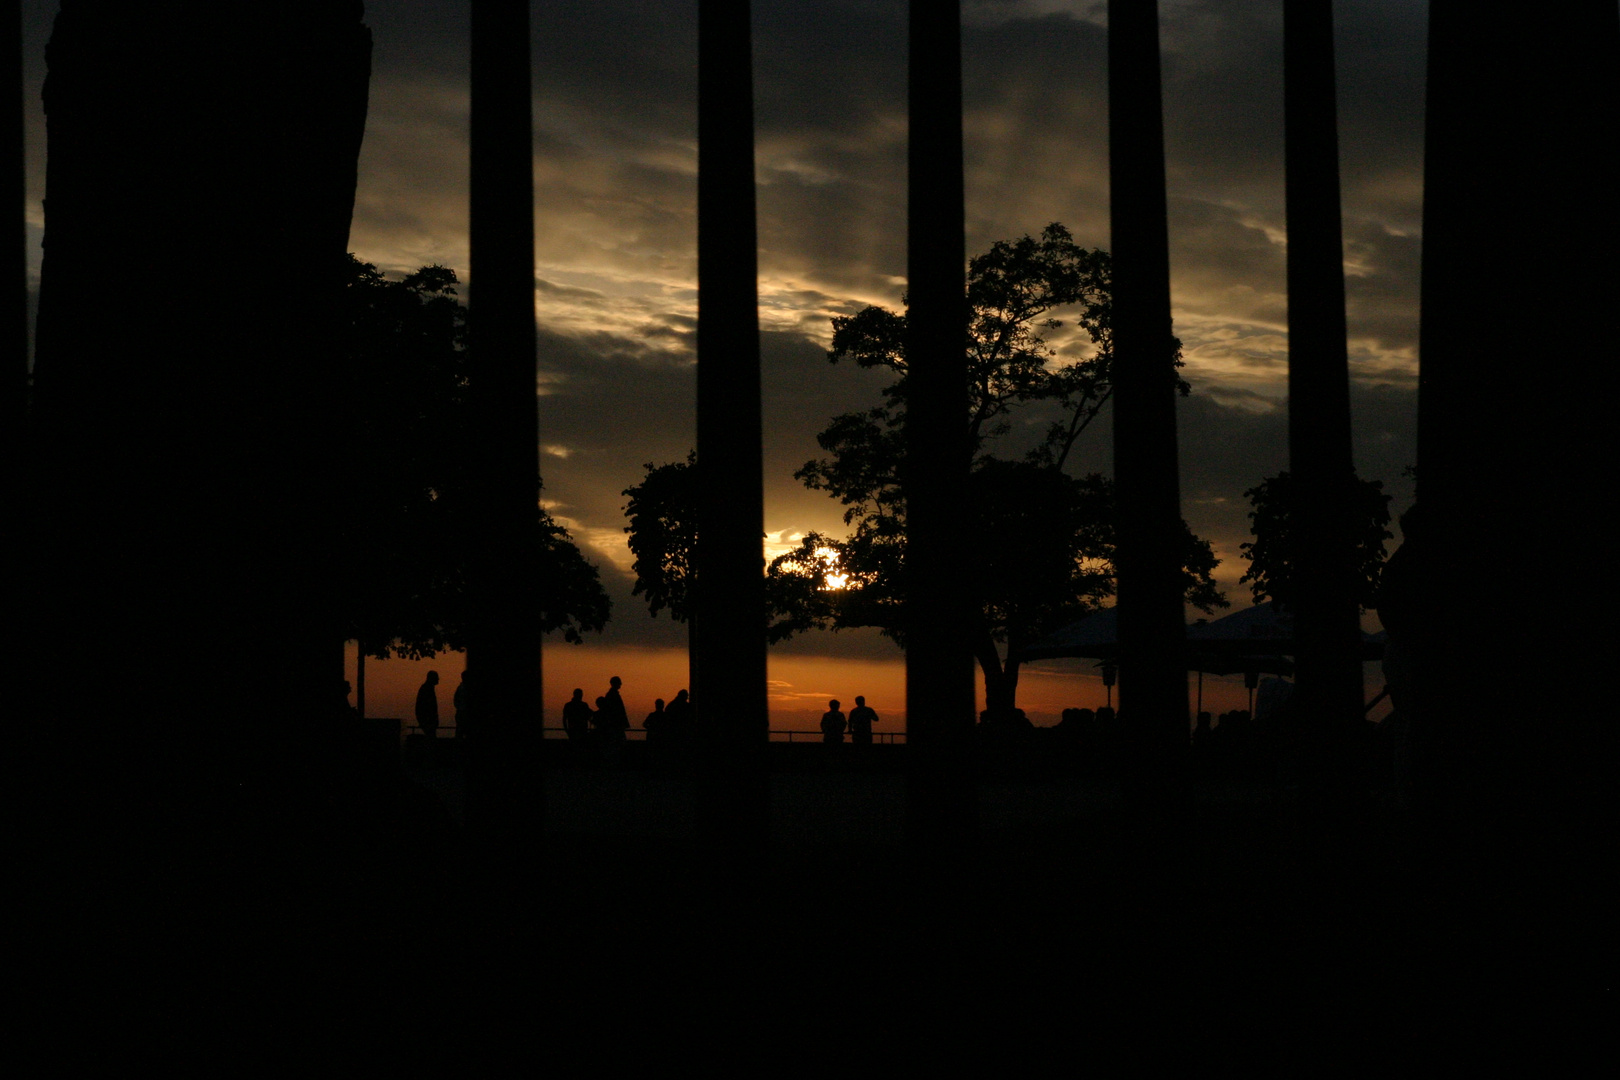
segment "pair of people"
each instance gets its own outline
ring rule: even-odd
[[[647,734],[647,739],[650,743],[663,744],[685,743],[694,734],[695,722],[693,709],[687,689],[681,689],[667,707],[663,699],[656,699],[654,709],[644,720],[642,725]]]
[[[415,702],[415,717],[417,726],[423,735],[431,739],[436,737],[439,725],[438,701],[436,688],[441,680],[436,671],[430,670],[419,689]],[[464,672],[453,696],[457,734],[461,733],[469,703],[468,674]]]
[[[853,743],[859,745],[870,745],[872,741],[872,726],[878,719],[876,712],[866,705],[864,696],[856,696],[856,708],[851,710],[847,718],[840,708],[840,700],[834,699],[829,701],[829,709],[823,716],[820,724],[825,743],[843,743],[846,727]]]

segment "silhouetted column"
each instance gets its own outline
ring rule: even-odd
[[[469,722],[467,732],[469,817],[485,836],[518,840],[537,827],[540,802],[538,746],[542,731],[540,583],[537,528],[539,491],[534,287],[534,239],[529,12],[527,5],[501,0],[475,0],[472,7],[470,158],[470,391],[481,441],[476,453],[476,519],[481,524],[470,551],[468,637]]]
[[[1500,1],[1432,0],[1430,11],[1420,354],[1418,481],[1428,568],[1412,740],[1420,768],[1414,780],[1430,861],[1451,863],[1461,903],[1447,906],[1446,934],[1466,933],[1468,917],[1504,971],[1522,963],[1577,983],[1602,979],[1592,946],[1610,931],[1614,803],[1613,620],[1605,610],[1615,559],[1603,513],[1613,502],[1613,311],[1620,288],[1620,157],[1620,12],[1606,0],[1551,5],[1529,12]]]
[[[760,358],[758,315],[750,8],[748,0],[701,0],[699,4],[697,446],[699,490],[693,661],[693,694],[706,766],[700,793],[704,829],[732,855],[744,860],[763,854],[768,812],[768,790],[763,757],[768,736],[763,548],[763,493]]]
[[[1362,719],[1362,688],[1353,509],[1353,472],[1337,145],[1332,0],[1289,0],[1284,4],[1290,469],[1302,499],[1294,510],[1297,533],[1295,561],[1298,708],[1303,722],[1304,781],[1309,796],[1342,803],[1351,768],[1352,738]]]
[[[13,0],[0,8],[0,71],[4,71],[4,118],[0,125],[0,138],[16,157],[8,163],[2,189],[12,224],[5,233],[9,255],[3,279],[10,324],[6,327],[7,351],[13,353],[5,360],[7,382],[3,416],[6,489],[9,504],[15,508],[20,506],[19,476],[27,393],[28,304],[27,299],[27,238],[24,205],[26,196],[25,137],[23,121],[23,72],[21,30],[21,0]],[[14,523],[4,526],[4,537],[14,537]]]
[[[910,8],[907,381],[909,389],[905,422],[907,543],[905,569],[909,831],[912,841],[928,845],[958,837],[974,826],[976,816],[971,757],[974,716],[973,660],[968,642],[968,602],[959,586],[961,501],[968,477],[965,262],[960,17],[958,3],[914,0]]]
[[[233,5],[135,5],[107,0],[70,0],[61,7],[47,51],[47,246],[42,274],[32,421],[31,497],[38,514],[25,607],[35,621],[26,683],[36,690],[37,715],[84,730],[86,748],[173,739],[157,761],[193,782],[227,784],[231,768],[257,768],[279,753],[308,756],[310,725],[332,705],[341,637],[329,551],[336,525],[336,460],[343,418],[328,388],[341,346],[337,320],[369,78],[370,34],[348,0],[307,0],[262,10]],[[231,665],[185,663],[172,694],[156,696],[147,664],[154,654],[203,658],[229,639],[254,642],[271,659],[256,678]],[[191,764],[177,765],[179,747],[197,753]]]
[[[1114,316],[1114,464],[1117,495],[1117,555],[1120,715],[1129,745],[1129,776],[1137,794],[1151,804],[1177,798],[1189,740],[1180,542],[1181,537],[1164,157],[1157,8],[1154,0],[1111,0],[1109,7],[1109,126]]]
[[[1605,0],[1561,4],[1528,16],[1506,3],[1436,0],[1430,5],[1418,457],[1419,500],[1427,517],[1434,602],[1428,618],[1424,722],[1435,752],[1430,782],[1470,820],[1478,809],[1512,815],[1531,802],[1544,808],[1608,784],[1597,776],[1614,758],[1605,662],[1614,640],[1611,620],[1597,612],[1613,571],[1612,541],[1596,515],[1612,501],[1612,313],[1620,287],[1615,252],[1620,249],[1620,167],[1613,149],[1620,144],[1620,13]],[[1506,607],[1524,607],[1530,625],[1520,634],[1503,623]],[[1523,598],[1505,599],[1505,586],[1524,581]]]

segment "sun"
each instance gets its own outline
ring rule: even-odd
[[[823,582],[821,586],[822,591],[842,590],[848,586],[848,575],[836,572],[839,564],[839,554],[836,549],[824,547],[815,550],[816,557],[821,561]]]

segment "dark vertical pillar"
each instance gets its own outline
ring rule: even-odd
[[[1612,409],[1608,387],[1620,236],[1620,158],[1620,13],[1606,0],[1565,4],[1527,16],[1506,3],[1436,0],[1430,5],[1418,459],[1419,502],[1426,517],[1430,594],[1417,719],[1431,752],[1428,773],[1417,778],[1500,881],[1540,879],[1545,896],[1558,892],[1577,907],[1524,921],[1581,927],[1573,913],[1602,887],[1574,878],[1607,861],[1597,855],[1615,751],[1606,663],[1615,635],[1595,605],[1608,588],[1614,553],[1599,512],[1612,501]],[[1523,573],[1532,628],[1502,637],[1502,584]]]
[[[1109,7],[1109,123],[1114,312],[1114,461],[1117,496],[1117,556],[1120,717],[1127,733],[1130,788],[1141,806],[1169,805],[1179,799],[1188,741],[1184,614],[1181,581],[1179,488],[1158,25],[1156,0],[1111,0]]]
[[[697,462],[699,489],[692,689],[706,762],[700,793],[703,827],[726,864],[718,872],[747,868],[763,851],[767,829],[768,791],[763,757],[768,736],[763,558],[763,493],[760,358],[758,315],[750,6],[747,0],[701,0],[699,5],[698,348]]]
[[[36,621],[27,683],[39,689],[39,713],[84,730],[87,746],[129,739],[150,747],[158,734],[201,756],[192,778],[218,777],[295,747],[335,695],[334,645],[341,639],[326,548],[335,530],[335,461],[342,419],[325,388],[336,363],[338,304],[366,110],[371,41],[356,4],[333,0],[284,5],[271,14],[225,5],[142,5],[78,0],[62,5],[47,51],[47,243],[37,332],[30,474],[39,530],[29,536],[36,568],[24,601]],[[249,689],[236,669],[207,663],[185,666],[183,694],[141,696],[149,648],[202,657],[227,636],[253,640],[273,651],[274,668]],[[145,287],[122,283],[108,252],[136,253]],[[270,281],[299,290],[296,303],[277,294]],[[163,717],[141,715],[161,700]]]
[[[1284,6],[1290,468],[1301,497],[1296,513],[1297,677],[1306,799],[1339,806],[1347,795],[1355,728],[1363,721],[1359,613],[1356,585],[1352,454],[1337,143],[1332,0],[1287,0]]]
[[[960,12],[958,3],[914,0],[910,10],[908,197],[908,396],[905,426],[907,529],[905,574],[909,829],[912,841],[927,847],[959,839],[975,825],[975,800],[970,757],[974,718],[973,662],[965,631],[969,623],[965,597],[952,586],[958,577],[960,504],[970,465],[967,434],[966,309],[964,266],[964,196]]]
[[[331,735],[341,635],[331,578],[341,419],[329,388],[342,361],[341,287],[367,103],[371,42],[357,2],[322,0],[249,8],[242,5],[63,0],[48,46],[46,232],[30,413],[24,549],[29,572],[16,582],[16,620],[29,629],[15,679],[38,798],[24,800],[51,879],[48,916],[92,951],[127,946],[174,958],[290,935],[243,933],[244,923],[319,917],[321,849],[335,842],[329,810],[342,785]],[[269,881],[301,899],[280,906],[243,903],[257,881]],[[259,667],[215,662],[223,642],[251,643]]]
[[[537,827],[539,807],[538,745],[542,728],[540,597],[537,526],[539,493],[534,292],[534,238],[529,11],[527,4],[498,0],[475,0],[471,13],[470,230],[470,392],[481,440],[474,457],[473,493],[479,527],[469,566],[468,681],[473,704],[467,733],[470,824],[502,847],[523,841]]]
[[[5,242],[9,251],[3,278],[8,313],[6,332],[6,389],[3,415],[5,467],[7,501],[15,508],[19,505],[19,475],[27,394],[28,310],[25,202],[26,198],[25,137],[23,121],[23,71],[21,29],[21,0],[12,0],[0,9],[0,78],[4,79],[3,101],[4,119],[0,123],[0,137],[7,148],[6,172],[0,194],[11,208],[7,213],[12,224],[6,227]],[[13,537],[12,525],[6,525],[4,536]]]

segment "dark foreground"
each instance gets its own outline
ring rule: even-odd
[[[411,747],[402,762],[353,785],[202,784],[180,795],[126,783],[117,797],[33,805],[22,923],[30,1006],[44,1022],[86,1025],[63,1052],[98,1057],[109,1016],[151,1031],[289,1015],[295,1044],[317,1032],[391,1031],[389,1045],[428,1048],[453,1032],[577,1034],[602,1027],[641,1035],[592,1043],[603,1060],[648,1049],[635,1041],[665,1026],[713,1040],[728,1032],[837,1041],[861,1030],[937,1040],[989,1038],[1011,1016],[1068,1039],[1112,1038],[1150,1020],[1167,1025],[1139,1053],[1214,1046],[1298,1012],[1382,1040],[1408,1030],[1434,1036],[1433,1003],[1467,995],[1604,1000],[1612,988],[1609,919],[1590,847],[1550,834],[1528,844],[1511,839],[1512,822],[1420,822],[1375,783],[1335,827],[1310,823],[1285,783],[1199,770],[1183,813],[1144,823],[1107,776],[1042,756],[992,755],[980,776],[978,832],[934,852],[905,845],[904,747],[772,747],[770,842],[760,851],[714,851],[696,829],[690,770],[627,745],[615,760],[576,760],[559,744],[547,746],[544,831],[516,849],[482,843],[461,824],[461,773],[450,749]]]

